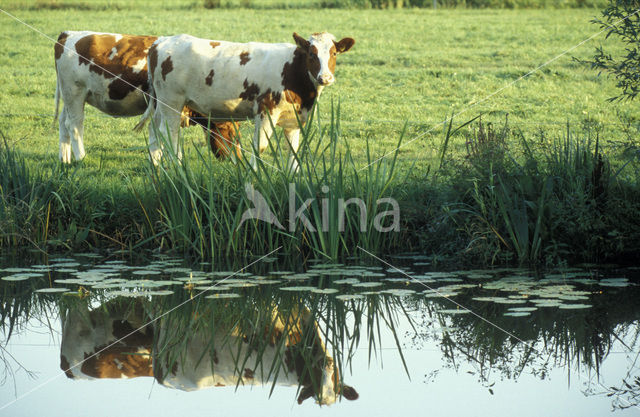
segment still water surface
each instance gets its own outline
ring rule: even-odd
[[[280,267],[272,260],[254,265],[250,270],[213,271],[209,265],[185,266],[182,260],[162,256],[142,265],[82,254],[26,264],[5,261],[0,268],[2,328],[0,416],[171,415],[220,415],[258,413],[262,415],[379,415],[552,416],[639,415],[640,289],[637,284],[638,270],[603,269],[591,266],[538,273],[529,270],[435,271],[420,256],[389,259],[402,271],[383,265],[350,265],[311,263],[297,269]]]

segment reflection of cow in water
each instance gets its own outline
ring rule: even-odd
[[[166,346],[168,340],[174,336],[175,328],[166,328],[161,324],[137,330],[148,321],[140,303],[112,303],[90,311],[86,307],[70,309],[62,318],[61,367],[69,378],[79,379],[104,378],[128,378],[153,375],[159,383],[169,387],[189,391],[215,386],[256,385],[275,383],[279,385],[300,386],[298,404],[313,396],[319,404],[333,404],[340,395],[350,400],[358,399],[358,393],[351,387],[343,384],[339,372],[321,339],[318,326],[307,309],[286,316],[273,308],[270,325],[262,331],[249,334],[234,326],[231,330],[218,329],[213,337],[207,332],[196,332],[190,335],[186,347],[169,355],[157,353],[152,346]],[[272,369],[272,364],[282,364],[282,369]]]

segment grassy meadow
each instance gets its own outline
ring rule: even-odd
[[[27,239],[41,244],[57,242],[67,249],[80,245],[98,246],[120,242],[129,246],[166,244],[168,214],[154,194],[145,148],[146,134],[131,131],[138,119],[111,119],[87,105],[85,121],[86,160],[66,170],[58,165],[58,126],[53,124],[55,77],[52,40],[64,29],[159,35],[186,33],[205,38],[239,41],[292,42],[293,31],[304,35],[323,30],[357,39],[354,49],[338,58],[335,85],[325,90],[319,103],[320,120],[329,132],[308,132],[318,142],[335,140],[335,159],[351,164],[349,175],[341,180],[349,197],[372,191],[371,197],[392,195],[401,202],[403,225],[400,238],[373,238],[380,250],[417,250],[450,255],[465,253],[478,262],[609,259],[638,248],[639,226],[631,220],[638,205],[638,163],[628,155],[638,147],[638,103],[606,101],[617,94],[614,82],[573,59],[588,59],[603,36],[576,48],[523,79],[519,78],[582,42],[599,30],[589,21],[600,12],[596,9],[493,10],[417,9],[398,10],[291,8],[204,8],[200,2],[174,0],[161,2],[140,1],[134,4],[100,1],[44,7],[45,3],[8,2],[3,9],[40,31],[41,35],[5,14],[0,15],[0,132],[35,182],[57,177],[68,193],[35,210],[42,226],[35,234],[5,225],[4,245],[24,244]],[[205,175],[184,190],[204,211],[215,212],[214,199],[201,196],[224,182],[222,199],[228,197],[239,203],[230,205],[227,220],[237,222],[244,178],[231,163],[206,164],[206,148],[201,129],[184,129],[188,166]],[[612,231],[600,208],[593,210],[601,177],[607,179],[608,195],[616,197],[614,218],[631,219],[613,243],[606,239]],[[369,175],[361,181],[352,178],[369,173],[364,167],[386,153],[392,153],[379,168],[393,170],[387,175]],[[564,219],[580,211],[554,202],[554,198],[564,201],[570,189],[583,194],[578,200],[584,217]],[[571,232],[580,229],[587,237],[596,228],[597,238],[579,251],[565,247],[584,237]],[[281,235],[269,244],[249,244],[251,253],[275,247],[291,236]],[[253,126],[244,122],[241,131],[244,148],[249,149]],[[548,190],[547,178],[571,178],[576,181]],[[239,251],[251,239],[262,239],[263,230],[257,226],[253,237],[234,243]],[[508,177],[519,185],[503,184],[503,196],[489,195]],[[196,250],[200,256],[213,257],[217,250],[211,239],[208,250]],[[327,175],[317,175],[310,192],[329,181]],[[343,248],[361,241],[332,236]],[[339,125],[331,126],[332,108],[339,104]],[[319,254],[334,257],[355,252],[345,251],[322,250]],[[272,194],[277,196],[288,178],[280,176]],[[197,232],[193,236],[180,232],[191,251]],[[266,161],[278,160],[278,151],[266,151]],[[482,113],[482,118],[460,129],[455,128]],[[227,242],[234,233],[228,225],[230,235],[217,237],[215,242]],[[538,176],[540,180],[523,185],[520,181]],[[307,235],[297,238],[316,248]],[[348,175],[336,168],[331,178]],[[75,237],[67,236],[71,222],[75,228]],[[312,160],[308,170],[320,169]],[[402,136],[402,148],[393,152]],[[496,256],[506,248],[509,256]],[[455,114],[451,126],[445,119]],[[375,178],[381,184],[365,184]],[[51,209],[62,217],[53,219]],[[274,208],[287,205],[281,200]]]

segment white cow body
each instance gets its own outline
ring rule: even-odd
[[[60,98],[65,102],[59,117],[59,155],[61,162],[71,163],[72,150],[76,160],[82,160],[86,154],[83,142],[84,107],[86,103],[111,116],[124,117],[136,116],[144,113],[148,101],[147,92],[149,88],[147,68],[147,57],[148,49],[158,37],[84,31],[66,31],[61,33],[54,48],[57,82],[55,98],[56,104],[56,116],[58,115]],[[218,157],[227,155],[233,138],[237,132],[237,126],[227,123],[211,124],[211,131],[207,130],[207,121],[200,115],[188,109],[183,109],[182,125],[201,124],[208,134],[212,149]],[[239,144],[235,151],[239,155]]]
[[[158,104],[151,102],[140,123],[140,128],[153,113],[153,122],[149,132],[151,156],[156,163],[163,154],[158,144],[157,131],[170,138],[175,152],[180,157],[182,152],[178,148],[179,114],[176,110],[186,105],[204,115],[210,115],[217,120],[254,119],[255,129],[253,142],[254,152],[262,152],[268,145],[268,139],[272,132],[272,124],[283,128],[292,149],[290,164],[295,167],[294,154],[298,148],[300,125],[305,123],[316,99],[324,87],[334,83],[335,56],[339,53],[348,51],[355,42],[350,37],[335,43],[333,36],[327,33],[313,34],[308,42],[295,34],[296,44],[237,43],[205,40],[186,35],[159,38],[149,50],[149,79]],[[254,155],[251,162],[254,167],[256,163]]]

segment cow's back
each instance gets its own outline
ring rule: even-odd
[[[55,47],[56,67],[64,98],[78,94],[84,95],[87,102],[105,113],[116,116],[132,116],[142,114],[146,107],[144,92],[148,91],[147,52],[157,37],[153,36],[139,36],[85,31],[79,32],[68,31],[61,34]]]

